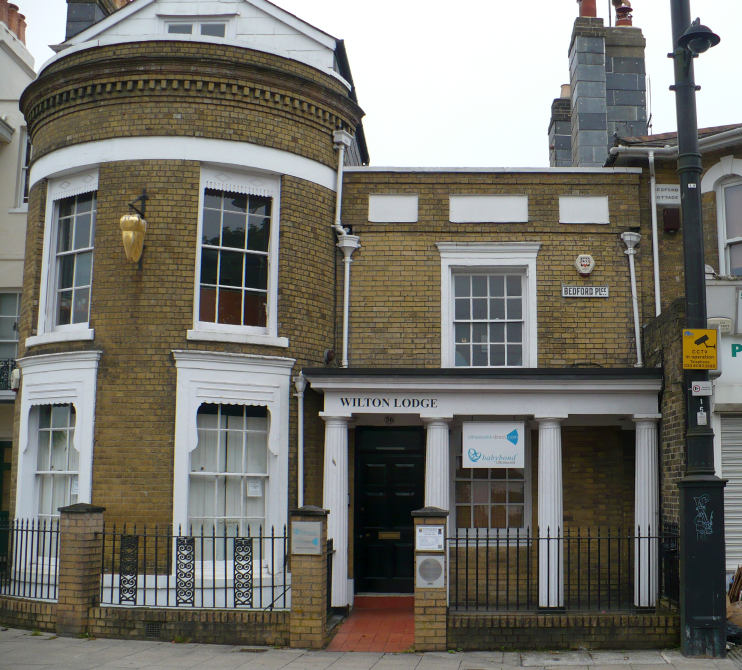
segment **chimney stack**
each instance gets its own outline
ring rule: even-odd
[[[577,0],[579,7],[579,16],[587,18],[597,18],[596,0]]]
[[[25,45],[25,28],[26,30],[25,16],[19,13],[19,9],[17,5],[11,4],[6,0],[0,0],[0,23],[4,23],[11,32]]]

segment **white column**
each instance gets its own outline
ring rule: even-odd
[[[436,419],[424,419],[426,427],[426,452],[425,475],[425,507],[436,507],[450,512],[449,436],[449,428],[446,420]]]
[[[635,464],[635,527],[634,604],[638,607],[652,607],[656,605],[657,591],[659,515],[658,466],[658,448],[657,425],[660,415],[635,415],[633,419],[636,425],[635,446],[636,451]]]
[[[336,607],[344,607],[350,603],[348,588],[348,510],[349,506],[348,487],[348,417],[325,417],[325,434],[323,496],[323,507],[329,511],[327,532],[328,538],[333,540],[335,553],[333,558],[331,606]]]
[[[560,418],[538,418],[539,426],[538,485],[538,521],[540,542],[539,551],[539,607],[560,607],[564,606],[563,583],[563,544],[561,538],[563,534],[563,492]]]

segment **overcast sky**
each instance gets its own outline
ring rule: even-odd
[[[460,0],[456,2],[437,0],[274,0],[277,4],[313,25],[345,41],[360,103],[366,114],[364,121],[372,165],[417,166],[537,167],[548,165],[548,126],[551,103],[568,79],[568,49],[572,26],[579,9],[575,0]],[[742,0],[694,0],[690,12],[722,37],[721,44],[696,60],[699,125],[703,127],[742,122]],[[641,27],[647,40],[647,69],[651,84],[653,133],[675,130],[674,95],[667,89],[672,82],[670,14],[670,0],[633,0],[634,26]],[[13,0],[27,18],[27,42],[39,68],[52,54],[47,45],[64,41],[66,0]],[[610,0],[597,0],[598,12],[607,25]]]

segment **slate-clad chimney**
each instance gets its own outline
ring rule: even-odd
[[[551,109],[551,116],[549,128],[549,155],[551,167],[570,167],[572,163],[571,136],[571,113],[570,84],[563,84],[561,92],[561,96],[553,101]]]
[[[596,17],[595,0],[578,0],[581,14],[575,21],[569,49],[570,83],[571,165],[579,167],[600,167],[604,164],[615,135],[623,137],[645,135],[647,130],[645,67],[644,51],[645,41],[640,29],[632,27],[631,4],[628,0],[613,0],[617,18],[615,27],[604,27],[602,19]],[[565,144],[556,131],[558,124],[565,120],[563,97],[554,101],[549,132],[551,166],[564,166],[564,157],[559,156],[557,146],[563,149]]]
[[[128,4],[129,0],[67,0],[68,7],[65,39],[68,39],[81,32],[104,18],[125,5]]]

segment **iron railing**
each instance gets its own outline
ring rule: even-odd
[[[10,381],[12,371],[15,367],[16,363],[16,359],[0,359],[0,391],[4,391],[11,390]]]
[[[677,588],[677,552],[674,567],[672,553],[660,548],[677,545],[677,533],[667,532],[661,535],[607,528],[591,529],[567,529],[563,531],[541,533],[527,529],[504,530],[464,529],[448,540],[449,586],[449,607],[456,610],[505,611],[537,611],[540,605],[575,611],[628,611],[653,605],[658,595],[670,597]],[[556,602],[542,595],[541,604],[539,597],[539,580],[543,594],[559,594]],[[551,580],[562,582],[555,585]]]
[[[101,604],[164,607],[283,609],[289,608],[290,577],[287,567],[288,535],[285,528],[278,535],[273,528],[268,535],[261,528],[256,536],[239,537],[236,529],[222,533],[174,532],[169,528],[142,529],[112,526],[104,529],[101,560]]]
[[[59,530],[58,521],[21,520],[7,521],[0,521],[0,594],[42,600],[57,600],[57,591],[59,548]]]

